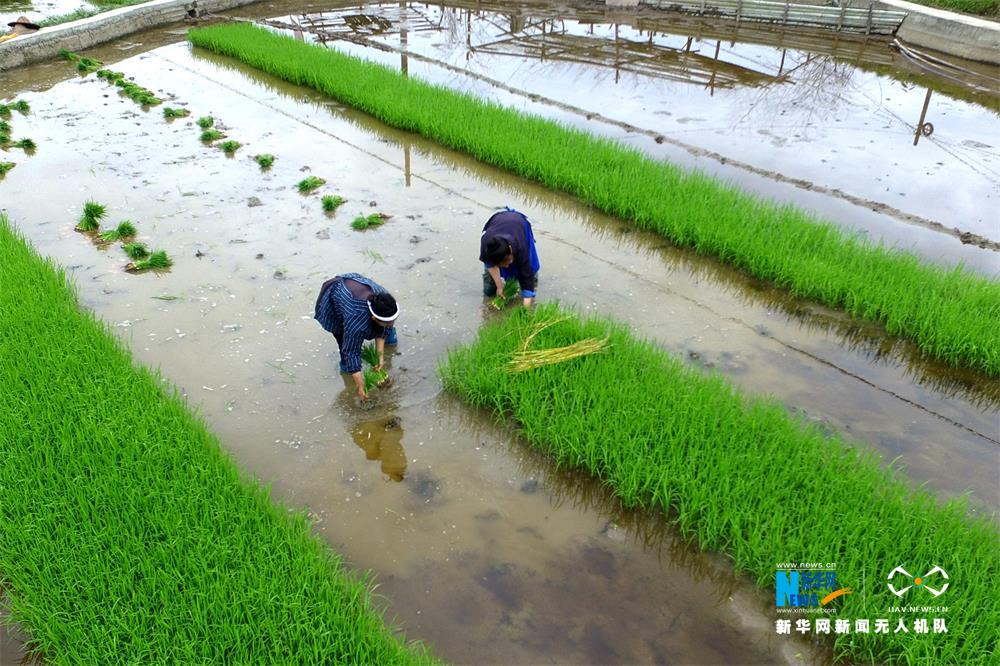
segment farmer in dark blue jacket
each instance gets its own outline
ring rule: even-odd
[[[503,281],[513,278],[519,281],[524,306],[531,306],[536,295],[537,273],[540,267],[531,225],[525,215],[508,207],[490,217],[483,229],[480,246],[480,258],[486,270],[483,276],[484,295],[491,297],[504,291]]]
[[[384,344],[396,344],[397,340],[394,324],[399,312],[395,299],[382,287],[370,279],[355,273],[345,273],[323,283],[316,303],[315,316],[323,328],[334,335],[340,348],[340,371],[350,373],[362,400],[367,399],[362,371],[361,349],[365,341],[374,339],[379,363],[375,370],[381,370],[384,363]]]

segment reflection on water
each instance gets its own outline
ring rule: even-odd
[[[402,445],[403,429],[399,417],[391,416],[361,423],[351,432],[351,436],[356,445],[364,451],[367,460],[381,462],[381,472],[393,481],[399,482],[403,480],[406,472],[406,455]]]

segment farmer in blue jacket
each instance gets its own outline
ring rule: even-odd
[[[380,371],[384,364],[384,344],[396,345],[397,337],[394,325],[399,313],[399,309],[395,300],[384,288],[370,279],[356,273],[347,273],[330,279],[322,285],[315,307],[315,318],[323,328],[334,335],[340,348],[340,371],[350,373],[362,400],[367,399],[362,371],[361,349],[365,341],[374,339],[379,362],[375,369]]]
[[[484,295],[490,297],[503,293],[504,280],[513,278],[519,281],[524,306],[531,306],[536,295],[537,273],[540,267],[531,225],[524,214],[508,207],[491,216],[484,226],[480,246],[480,261],[484,262],[483,289]]]

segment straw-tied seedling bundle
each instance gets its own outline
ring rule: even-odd
[[[606,352],[609,347],[609,336],[583,338],[567,345],[538,349],[528,349],[538,335],[550,327],[568,320],[570,316],[557,316],[551,311],[545,311],[527,330],[527,334],[519,349],[514,352],[505,367],[507,372],[522,372],[568,361],[593,354]]]
[[[370,367],[365,367],[363,371],[364,386],[366,394],[376,387],[383,386],[388,380],[388,372],[385,370],[378,370],[374,369],[379,365],[379,359],[377,350],[374,344],[365,344],[362,348],[362,360]]]

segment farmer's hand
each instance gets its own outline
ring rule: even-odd
[[[359,387],[358,390],[358,395],[361,401],[366,401],[368,397],[366,392],[365,391],[364,387]]]

